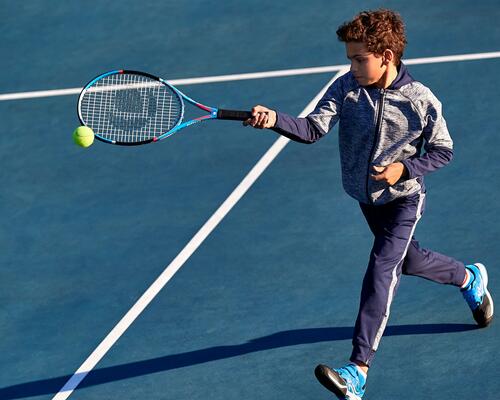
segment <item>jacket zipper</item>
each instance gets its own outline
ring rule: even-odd
[[[368,189],[370,176],[372,172],[371,169],[371,163],[379,140],[381,127],[381,121],[383,112],[383,108],[385,95],[385,90],[381,89],[380,93],[380,97],[376,122],[375,129],[375,135],[369,157],[368,162],[368,169],[366,179],[366,193],[369,203],[373,203]]]

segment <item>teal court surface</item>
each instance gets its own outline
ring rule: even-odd
[[[497,1],[343,1],[177,1],[65,2],[0,0],[2,72],[0,76],[1,229],[0,234],[0,399],[192,399],[329,399],[333,396],[316,382],[313,371],[317,363],[341,366],[349,356],[360,291],[372,239],[357,204],[344,193],[340,180],[337,128],[313,146],[285,142],[272,131],[257,131],[229,121],[215,121],[189,128],[159,143],[127,148],[96,143],[86,150],[74,146],[70,134],[77,125],[76,104],[79,90],[90,78],[108,70],[124,68],[146,71],[176,82],[186,94],[206,104],[239,110],[262,104],[295,115],[301,114],[327,83],[347,66],[344,45],[336,40],[335,28],[361,10],[385,7],[399,11],[407,24],[408,45],[404,57],[411,74],[431,88],[440,100],[456,150],[453,162],[426,178],[429,204],[415,234],[422,245],[467,262],[481,261],[488,267],[492,296],[500,295],[499,206],[499,164],[500,13]],[[368,379],[365,399],[500,399],[500,375],[496,367],[500,344],[500,324],[495,320],[488,329],[478,329],[458,289],[404,276],[391,309],[390,319]]]

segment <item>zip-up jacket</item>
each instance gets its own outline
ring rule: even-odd
[[[441,104],[428,88],[410,76],[404,64],[401,63],[395,81],[386,89],[361,86],[350,72],[337,79],[328,89],[313,111],[306,118],[297,118],[277,111],[277,121],[273,130],[295,141],[303,143],[313,143],[328,133],[339,122],[339,142],[343,187],[348,194],[360,202],[378,205],[425,190],[423,176],[447,164],[453,157],[453,143],[442,115]],[[395,162],[402,162],[406,168],[406,174],[397,182],[391,186],[383,182],[371,179],[370,175],[375,173],[372,166],[386,166]],[[422,155],[422,148],[426,151]]]

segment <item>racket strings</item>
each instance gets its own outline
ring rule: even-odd
[[[183,102],[177,93],[168,86],[156,80],[142,75],[127,73],[115,73],[98,80],[84,92],[80,102],[80,111],[83,121],[98,135],[107,140],[125,143],[148,141],[168,131],[177,125],[182,117],[183,111]]]

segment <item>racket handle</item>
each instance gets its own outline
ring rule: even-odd
[[[250,118],[252,118],[252,113],[248,111],[231,110],[219,109],[218,108],[217,115],[217,119],[229,120],[233,120],[244,121]]]

